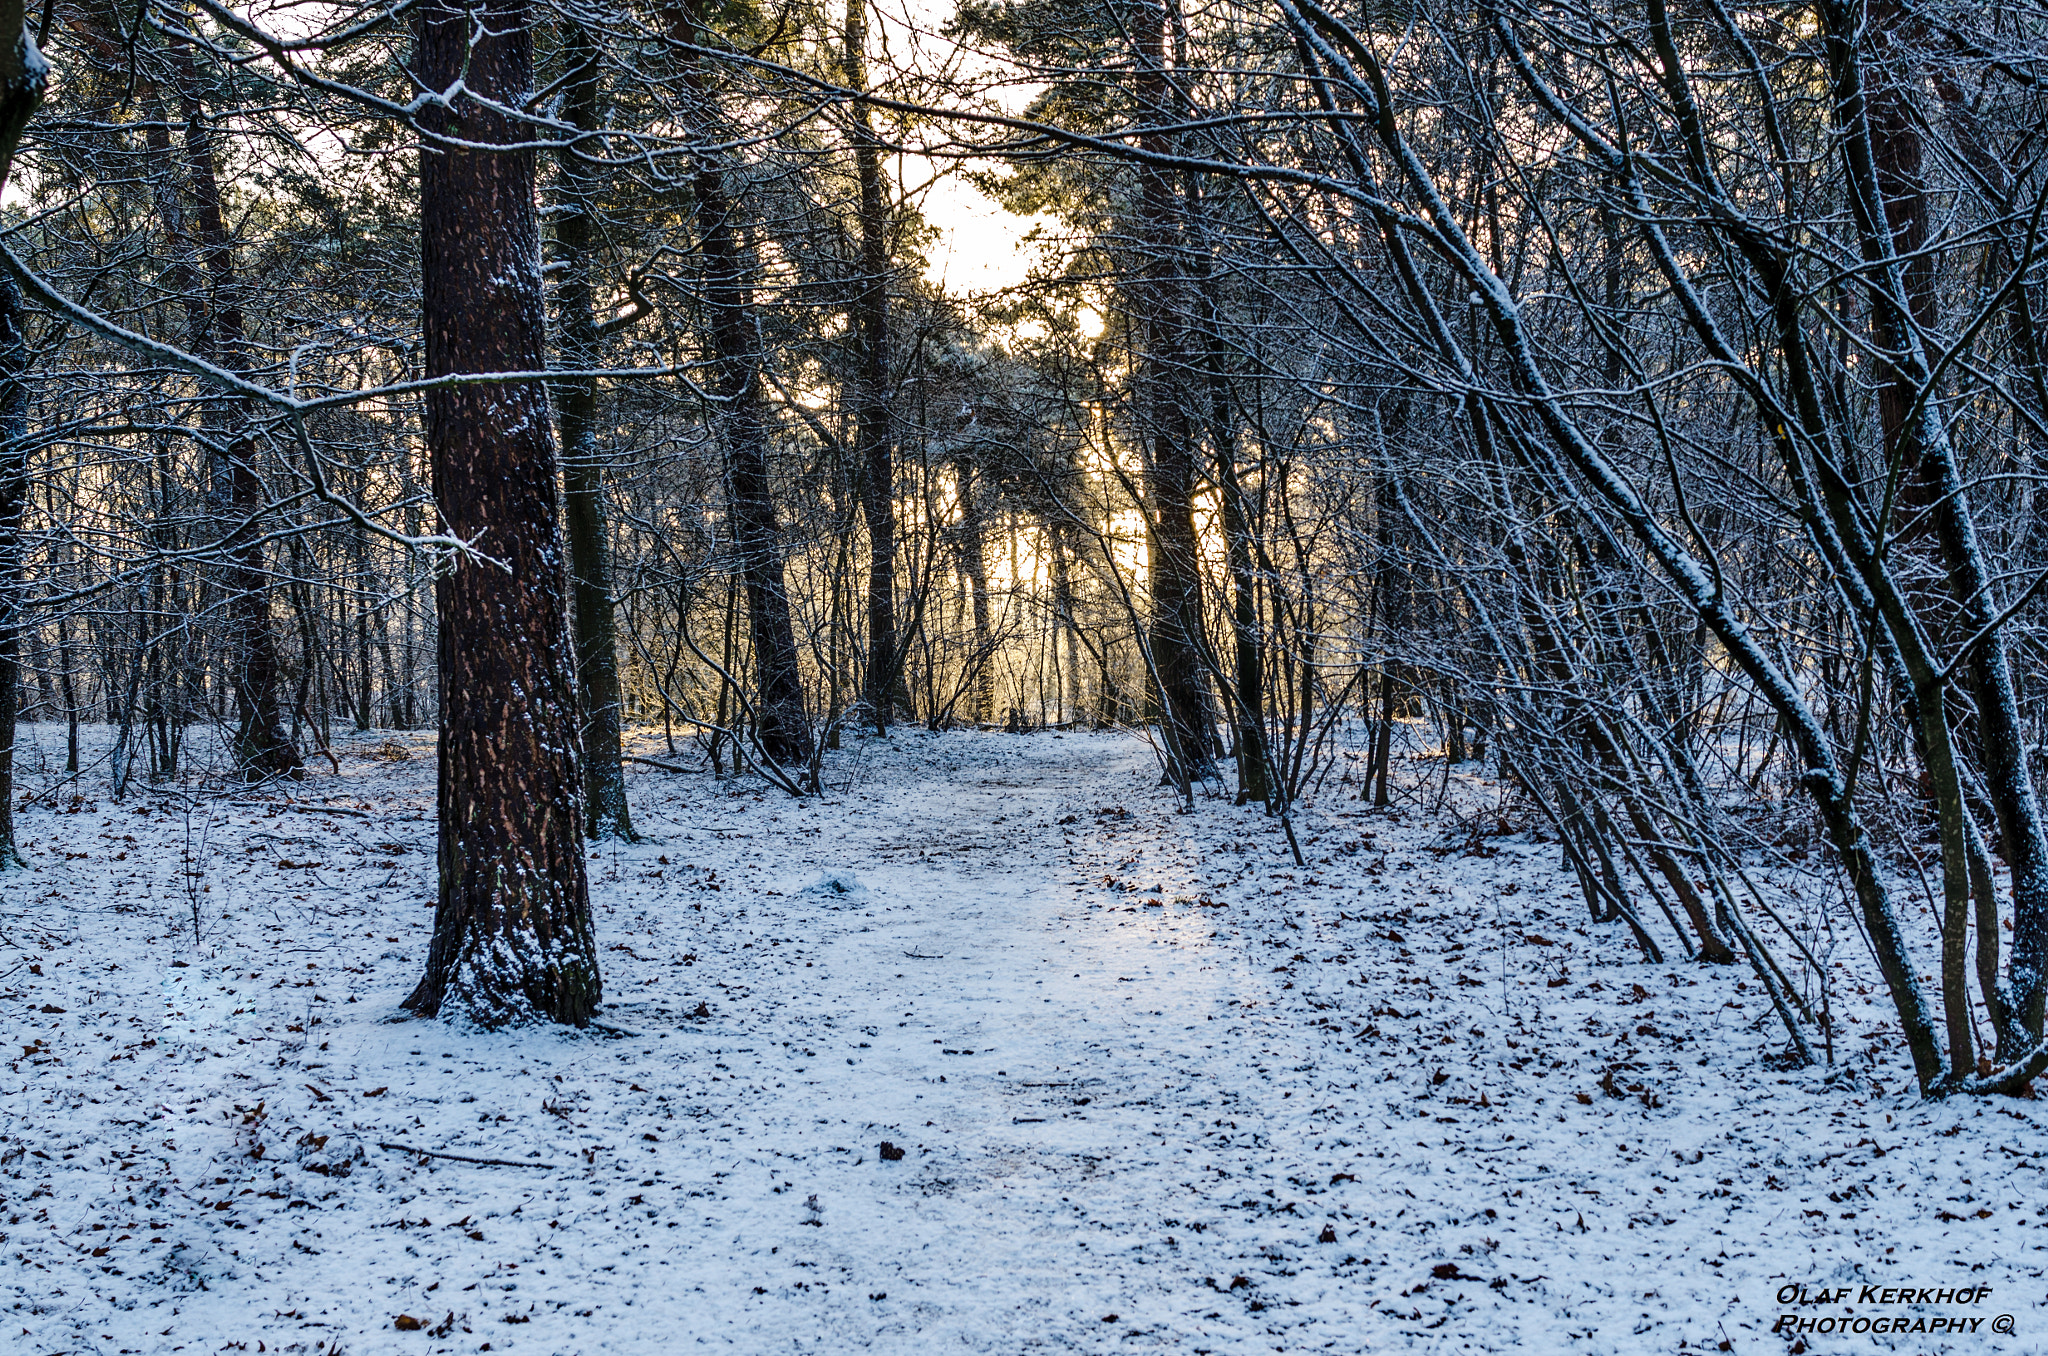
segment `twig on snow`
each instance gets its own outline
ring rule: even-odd
[[[380,1142],[377,1147],[385,1150],[402,1152],[478,1165],[543,1168],[553,1170],[560,1166],[552,1163],[474,1157],[437,1151],[426,1150],[392,1142]]]

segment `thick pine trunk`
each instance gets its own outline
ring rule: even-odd
[[[598,394],[596,378],[580,377],[557,383],[556,402],[564,467],[564,513],[574,600],[574,639],[580,702],[581,735],[588,832],[592,838],[634,841],[621,758],[622,710],[602,469],[597,442]],[[555,234],[566,270],[557,291],[561,361],[565,367],[592,370],[599,362],[599,336],[591,271],[598,239],[593,200],[601,185],[572,149],[562,155],[563,194]],[[566,117],[579,131],[594,132],[601,126],[596,48],[581,25],[567,24],[564,59],[578,74],[566,91]]]
[[[1165,173],[1149,164],[1140,168],[1140,225],[1148,262],[1138,287],[1145,346],[1139,378],[1143,435],[1151,453],[1146,462],[1152,526],[1148,555],[1152,616],[1150,644],[1167,735],[1168,779],[1180,785],[1207,774],[1215,756],[1199,654],[1204,638],[1198,539],[1194,521],[1195,476],[1194,433],[1180,376],[1186,367],[1181,318],[1185,303],[1179,244],[1179,201]],[[1166,5],[1146,3],[1135,16],[1139,96],[1151,120],[1162,124],[1172,118],[1166,76],[1170,18]],[[1141,139],[1147,151],[1163,155],[1172,149],[1170,136],[1154,131]]]
[[[11,40],[0,43],[0,188],[5,186],[21,135],[43,99],[50,69],[26,23],[26,0],[0,0],[0,34]]]
[[[539,1019],[586,1025],[597,1010],[600,984],[582,852],[577,735],[565,599],[566,579],[556,516],[555,454],[542,382],[435,387],[426,397],[427,441],[443,528],[497,562],[461,561],[437,582],[441,716],[439,765],[440,893],[427,971],[405,1006],[428,1016],[450,1007],[486,1027]],[[424,320],[427,376],[540,369],[544,331],[533,152],[472,149],[528,135],[478,100],[519,106],[532,92],[531,15],[523,0],[488,0],[468,12],[435,0],[420,15],[417,70],[425,88],[445,91],[459,79],[472,92],[430,118],[429,128],[469,146],[426,143],[420,165]]]
[[[1202,593],[1193,505],[1195,486],[1192,430],[1169,373],[1178,364],[1163,323],[1154,327],[1146,364],[1150,367],[1148,423],[1150,427],[1149,490],[1153,508],[1149,579],[1153,615],[1150,641],[1165,718],[1172,727],[1168,747],[1183,765],[1171,780],[1182,782],[1205,775],[1214,758],[1198,647],[1202,644]]]
[[[902,656],[895,608],[896,534],[894,510],[895,450],[891,403],[890,288],[891,268],[890,216],[881,164],[881,148],[873,133],[869,108],[856,104],[851,114],[859,195],[860,270],[852,308],[859,355],[855,417],[855,455],[861,486],[861,505],[870,543],[867,608],[868,662],[863,698],[879,734],[890,725]],[[848,87],[859,91],[866,88],[866,0],[846,0],[844,45]]]

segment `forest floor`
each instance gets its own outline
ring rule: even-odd
[[[1308,868],[1294,867],[1276,822],[1218,798],[1178,816],[1147,748],[1126,734],[930,734],[914,728],[834,754],[829,795],[799,802],[707,776],[632,770],[639,845],[595,848],[589,861],[610,1029],[475,1032],[399,1012],[422,966],[434,890],[432,737],[368,735],[337,749],[342,766],[283,792],[187,802],[150,790],[20,813],[33,871],[0,882],[0,982],[8,1055],[0,1111],[0,1350],[30,1352],[1312,1352],[2040,1351],[2048,1347],[2041,1102],[1919,1102],[1879,997],[1837,999],[1848,1030],[1832,1068],[1786,1069],[1777,1017],[1745,969],[1645,963],[1622,925],[1592,924],[1554,845],[1501,829],[1497,786],[1417,759],[1402,807],[1375,812],[1334,777],[1299,819]],[[1783,1313],[1900,1321],[1908,1335],[1791,1338],[1770,1331]],[[1990,1289],[1984,1298],[1864,1295],[1862,1286]],[[1784,1286],[1848,1291],[1804,1308],[1779,1300]]]

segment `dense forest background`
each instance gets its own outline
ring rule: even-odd
[[[1834,953],[1782,919],[1758,863],[1803,864],[1883,972],[1923,1091],[2017,1091],[2048,1065],[2048,829],[2041,821],[2048,367],[2043,366],[2044,14],[2010,3],[1362,4],[1016,0],[940,12],[800,3],[219,4],[0,6],[6,211],[0,315],[0,865],[15,864],[13,808],[191,778],[292,779],[343,730],[440,728],[441,909],[417,1011],[587,1022],[599,990],[580,842],[632,835],[621,728],[659,730],[657,761],[818,792],[828,751],[899,726],[1142,726],[1185,809],[1222,795],[1265,806],[1289,839],[1293,803],[1318,787],[1388,804],[1396,725],[1425,721],[1447,766],[1484,758],[1561,847],[1595,918],[1625,920],[1646,957],[1747,965],[1775,1004],[1796,1059],[1832,1057]],[[930,281],[926,194],[950,174],[1042,224],[1028,282],[966,297]],[[14,753],[23,722],[67,727],[63,766]],[[1332,755],[1364,729],[1363,777]]]

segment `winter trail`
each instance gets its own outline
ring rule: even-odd
[[[606,973],[605,1030],[476,1032],[398,1017],[428,936],[433,869],[431,738],[391,762],[384,735],[339,748],[344,772],[301,788],[358,816],[213,803],[190,821],[170,800],[24,811],[36,873],[10,880],[1,968],[13,1050],[0,1112],[0,1307],[26,1351],[472,1352],[960,1352],[1575,1351],[1771,1350],[1784,1285],[1991,1285],[1984,1304],[1893,1306],[1911,1321],[2016,1314],[2018,1332],[1854,1339],[1861,1351],[2030,1350],[2041,1329],[2037,1104],[1923,1105],[1912,1100],[1882,1008],[1850,995],[1837,1069],[1782,1069],[1770,1005],[1732,969],[1643,962],[1620,926],[1590,924],[1552,844],[1498,828],[1499,788],[1455,773],[1445,809],[1432,810],[1442,763],[1421,761],[1405,808],[1376,813],[1332,783],[1301,815],[1305,870],[1261,812],[1210,799],[1178,815],[1145,746],[1121,734],[905,733],[837,754],[824,797],[795,802],[747,784],[637,770],[630,782],[642,844],[594,847],[588,863]]]

